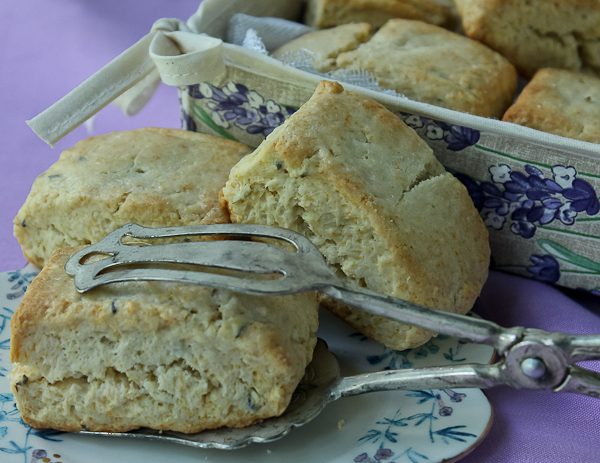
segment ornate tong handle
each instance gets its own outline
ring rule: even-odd
[[[123,281],[156,280],[199,284],[253,294],[286,294],[314,290],[372,314],[419,326],[436,332],[493,346],[499,354],[499,360],[491,366],[475,366],[440,370],[428,379],[430,384],[439,383],[441,387],[489,387],[502,384],[517,388],[550,389],[556,391],[575,392],[600,398],[600,374],[574,365],[581,360],[600,359],[600,335],[578,336],[517,327],[506,329],[491,322],[423,307],[398,299],[351,287],[335,276],[316,247],[302,235],[288,230],[256,225],[215,225],[152,229],[129,224],[108,235],[104,240],[73,255],[66,265],[66,272],[75,276],[76,286],[82,292],[104,284]],[[145,239],[217,235],[221,240],[137,246],[123,243],[125,237]],[[252,239],[273,239],[287,244],[290,249]],[[104,256],[99,260],[85,262],[92,255]],[[178,268],[165,268],[164,264],[184,265]],[[220,271],[236,272],[233,276],[213,272]]]

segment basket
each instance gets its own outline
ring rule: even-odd
[[[400,96],[344,82],[347,90],[375,99],[396,114],[425,140],[445,167],[465,185],[490,232],[493,268],[572,288],[582,289],[600,294],[600,186],[599,145],[560,137],[504,122],[470,115],[409,100]],[[233,15],[238,13],[294,19],[298,17],[302,1],[275,2],[268,0],[204,0],[196,14],[187,21],[159,20],[151,33],[90,79],[114,90],[101,97],[90,97],[91,84],[87,82],[29,123],[36,132],[50,142],[70,127],[81,123],[103,105],[131,87],[119,100],[126,106],[143,106],[139,99],[154,78],[178,87],[183,128],[211,133],[255,147],[309,99],[322,76],[286,65],[260,52],[227,42],[228,24]],[[84,110],[77,109],[83,99],[88,103]],[[118,70],[126,63],[127,73]]]

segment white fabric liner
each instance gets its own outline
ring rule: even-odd
[[[240,13],[236,13],[229,19],[229,26],[226,33],[226,42],[236,45],[243,46],[246,35],[249,30],[254,30],[261,39],[266,49],[271,52],[275,50],[291,40],[314,30],[314,29],[302,24],[279,18],[265,17],[257,17]]]

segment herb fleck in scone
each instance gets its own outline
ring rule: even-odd
[[[443,168],[425,142],[395,115],[374,101],[349,94],[338,83],[322,82],[311,99],[269,137],[250,155],[241,160],[232,170],[223,192],[233,222],[274,225],[292,229],[304,234],[320,249],[329,264],[354,283],[378,292],[406,299],[430,307],[463,313],[470,310],[486,279],[490,252],[487,231],[463,185]],[[427,341],[433,333],[338,305],[332,305],[332,309],[360,331],[392,348],[403,349],[417,346]]]
[[[132,131],[116,132],[87,139],[62,153],[59,160],[35,180],[28,198],[14,220],[14,232],[28,260],[41,268],[54,249],[62,247],[89,244],[99,240],[119,226],[132,222],[147,226],[173,226],[208,223],[228,223],[227,213],[218,205],[218,195],[227,178],[230,168],[251,150],[247,146],[212,136],[174,129],[142,129]]]
[[[86,430],[120,432],[144,427],[190,433],[223,426],[240,427],[284,412],[311,356],[316,340],[317,302],[313,293],[282,297],[259,298],[205,287],[150,282],[122,283],[99,288],[83,295],[76,292],[72,278],[64,273],[64,264],[74,249],[61,249],[56,252],[29,288],[11,322],[11,386],[19,410],[25,422],[35,427],[73,431]]]
[[[546,132],[594,143],[600,143],[600,77],[593,76],[566,70],[546,68],[538,71],[503,117],[504,121],[515,123]]]

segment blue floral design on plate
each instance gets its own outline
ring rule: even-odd
[[[362,452],[352,460],[357,463],[374,463],[394,458],[393,462],[407,461],[413,463],[430,460],[423,450],[418,452],[411,446],[407,447],[401,452],[394,452],[389,444],[398,444],[400,437],[399,428],[414,427],[426,427],[431,445],[440,442],[448,444],[452,441],[465,442],[478,436],[468,430],[468,426],[462,425],[435,426],[454,413],[454,408],[444,401],[450,399],[456,406],[466,398],[467,394],[449,389],[441,390],[416,390],[405,393],[405,397],[413,398],[419,406],[423,406],[421,411],[407,415],[403,414],[399,408],[392,417],[386,417],[375,422],[376,426],[368,430],[359,440],[361,443],[380,444],[371,457],[368,452]]]
[[[525,172],[515,171],[505,163],[489,167],[491,181],[478,181],[460,173],[455,174],[466,187],[475,205],[480,212],[487,226],[496,230],[502,230],[509,219],[511,232],[526,239],[534,238],[537,228],[558,221],[565,225],[573,225],[581,212],[591,216],[598,214],[600,207],[597,194],[588,182],[577,177],[576,168],[559,165],[552,167],[552,178],[545,177],[540,169],[531,165],[525,165]]]
[[[402,351],[386,348],[380,353],[367,355],[366,359],[368,363],[384,370],[410,368],[414,367],[415,362],[420,361],[430,356],[441,355],[447,362],[454,363],[465,362],[465,357],[461,355],[462,346],[466,343],[460,340],[450,344],[444,343],[443,349],[439,341],[444,341],[450,338],[444,335],[439,335],[423,345],[414,349]],[[359,337],[360,333],[354,333],[349,336],[355,337]],[[366,336],[365,338],[360,340],[367,340]]]
[[[243,84],[230,82],[221,88],[205,82],[187,87],[189,96],[197,100],[204,100],[204,105],[208,111],[204,111],[199,105],[193,105],[194,115],[219,134],[228,138],[233,137],[225,130],[233,126],[245,131],[249,134],[267,136],[280,125],[292,114],[297,110],[293,107],[281,105],[273,100],[267,99],[254,90],[250,90]]]
[[[13,284],[10,286],[11,291],[5,296],[9,299],[15,299],[19,298],[24,295],[26,289],[29,284],[37,274],[37,272],[29,272],[22,270],[16,270],[18,271],[8,272],[8,282]]]
[[[340,403],[331,404],[323,413],[324,422],[339,420],[339,412],[349,419],[343,430],[338,427],[315,423],[297,429],[284,439],[268,444],[267,453],[257,453],[256,448],[242,449],[235,452],[243,461],[279,461],[284,450],[299,448],[306,450],[301,459],[292,459],[290,463],[305,461],[308,454],[311,461],[350,461],[365,453],[364,461],[411,462],[411,458],[426,458],[428,463],[440,462],[460,454],[474,445],[484,433],[490,417],[489,403],[481,391],[474,389],[461,391],[447,390],[389,392],[349,398],[351,412],[346,411],[349,404]],[[61,461],[82,461],[100,463],[104,461],[118,461],[122,445],[136,450],[127,454],[137,463],[175,460],[190,462],[203,458],[202,454],[183,450],[175,455],[172,446],[146,446],[134,441],[118,440],[94,447],[86,446],[83,438],[46,430],[36,430],[28,426],[21,420],[12,395],[9,391],[8,378],[0,376],[0,461],[10,463],[57,463]],[[354,353],[342,362],[345,366],[361,364],[361,372],[377,370],[364,359],[366,355],[381,352],[382,346],[371,341],[360,342],[338,318],[324,316],[320,329],[332,348],[351,348]],[[8,343],[11,317],[14,313],[19,300],[6,298],[19,279],[25,287],[30,277],[22,278],[28,274],[35,274],[31,268],[18,272],[0,273],[0,340],[7,349],[0,350],[0,366],[8,368]],[[457,340],[449,338],[445,341],[438,338],[439,350],[429,348],[409,354],[409,360],[419,367],[423,361],[443,361],[448,346],[457,346]],[[466,347],[463,353],[471,361],[488,361],[491,354]],[[211,453],[211,461],[229,461],[231,453]],[[383,439],[359,440],[373,430],[382,432]],[[337,446],[326,451],[320,450],[323,444],[335,439]],[[406,421],[406,427],[393,426],[393,419]],[[304,444],[309,440],[315,443],[314,448],[306,449]],[[461,436],[460,432],[477,434],[477,438]],[[395,443],[385,438],[388,426],[387,437],[397,435]],[[102,450],[89,452],[91,447]]]
[[[0,310],[0,377],[5,377],[9,371],[2,365],[8,364],[8,354],[10,347],[10,340],[9,336],[5,335],[3,337],[3,333],[7,332],[10,321],[14,311],[7,307],[2,307]]]
[[[39,462],[50,463],[61,456],[57,454],[48,454],[44,449],[34,448],[31,441],[34,436],[50,442],[59,442],[63,440],[58,437],[61,433],[50,430],[36,430],[30,427],[23,422],[14,401],[13,394],[7,391],[0,391],[0,455],[22,455],[24,462]],[[6,290],[3,295],[6,301],[16,301],[23,296],[29,284],[37,274],[37,271],[23,270],[4,273],[2,277],[6,279]],[[14,313],[14,309],[3,305],[0,309],[0,378],[6,378],[8,371],[6,367],[9,363],[8,356],[10,345],[9,327],[11,318]]]

